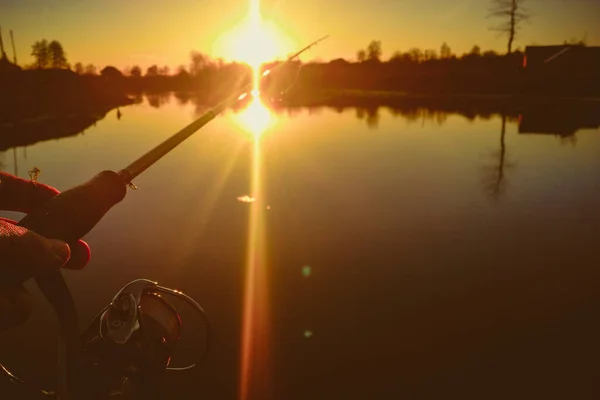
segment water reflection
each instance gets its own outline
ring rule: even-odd
[[[507,186],[506,170],[513,167],[514,163],[507,161],[506,146],[505,141],[507,117],[503,114],[501,121],[500,142],[500,146],[498,150],[493,152],[491,156],[494,162],[490,165],[485,165],[483,168],[483,174],[482,183],[484,192],[491,200],[496,201],[500,200],[503,195],[505,195]]]
[[[270,307],[268,274],[266,262],[265,207],[264,199],[261,148],[261,136],[276,123],[269,109],[261,102],[257,92],[253,92],[247,107],[234,115],[234,120],[238,126],[253,136],[253,146],[251,172],[251,194],[243,199],[250,205],[250,215],[248,225],[248,244],[244,284],[242,333],[241,346],[240,399],[263,397],[267,392],[268,385],[267,381],[270,374]]]
[[[378,127],[380,119],[379,110],[377,107],[373,108],[362,108],[358,107],[356,110],[356,118],[360,120],[366,120],[367,126],[371,129],[375,129]],[[341,112],[343,112],[342,108]]]
[[[268,107],[260,101],[241,101],[234,105],[231,110],[238,125],[249,132],[263,132],[276,124],[278,115],[294,118],[306,113],[310,115],[317,115],[327,108],[340,114],[352,111],[357,119],[365,122],[369,129],[378,129],[383,112],[395,118],[401,117],[409,124],[433,123],[439,126],[444,125],[450,115],[460,115],[470,121],[481,120],[489,120],[495,117],[503,118],[504,123],[518,123],[519,134],[549,134],[561,137],[563,143],[576,144],[575,132],[582,129],[598,129],[600,125],[600,103],[566,102],[534,105],[508,102],[501,99],[481,101],[476,99],[460,100],[449,98],[402,98],[391,102],[384,99],[372,100],[364,99],[325,101],[310,106],[273,104]],[[30,145],[39,141],[73,136],[81,133],[105,117],[107,111],[92,114],[51,117],[43,116],[39,118],[11,123],[4,123],[0,128],[0,152],[14,147]],[[133,95],[135,105],[143,102],[145,98],[150,107],[159,109],[170,104],[174,98],[177,105],[182,106],[190,103],[194,105],[194,115],[197,117],[205,113],[211,106],[192,93],[178,92],[176,93],[138,93]],[[119,121],[122,117],[122,112],[120,108],[116,115]]]
[[[57,116],[43,116],[33,119],[24,120],[12,123],[4,123],[0,128],[0,151],[4,151],[16,147],[27,146],[42,141],[67,137],[78,135],[85,132],[86,129],[94,125],[100,120],[104,119],[109,110],[91,114],[80,114]]]
[[[234,109],[234,115],[233,119],[237,125],[247,132],[254,136],[254,138],[258,140],[265,131],[274,127],[277,121],[274,114],[263,104],[259,97],[255,95],[252,98],[245,108],[241,109]]]
[[[378,129],[383,111],[394,118],[401,117],[409,124],[419,123],[423,126],[427,122],[440,126],[444,125],[450,115],[461,115],[471,122],[477,119],[485,121],[495,117],[501,117],[503,126],[508,122],[517,123],[519,134],[547,134],[560,136],[562,143],[575,145],[577,141],[575,135],[580,129],[600,129],[600,102],[567,102],[532,105],[506,102],[498,100],[478,102],[474,99],[457,101],[451,98],[403,98],[391,103],[385,99],[369,100],[326,101],[308,106],[272,104],[268,107],[262,102],[249,97],[250,101],[240,101],[231,108],[236,123],[240,128],[259,136],[266,130],[272,128],[277,122],[277,116],[298,117],[304,113],[311,115],[319,115],[325,108],[340,114],[353,111],[356,118],[360,121],[364,121],[369,129]],[[52,117],[44,116],[34,119],[12,123],[4,123],[1,127],[0,152],[15,147],[26,146],[41,141],[72,136],[84,133],[88,127],[93,126],[107,114],[108,110],[91,114]],[[144,98],[151,107],[157,109],[169,105],[174,98],[180,107],[192,102],[196,118],[204,114],[211,106],[192,93],[187,92],[167,93],[134,93],[134,104],[143,103]],[[122,117],[122,110],[118,108],[116,116],[119,121]],[[501,155],[504,147],[502,138],[501,143]]]
[[[167,92],[162,92],[160,93],[149,93],[145,95],[148,102],[151,107],[155,108],[159,108],[170,103],[171,99],[171,93]]]

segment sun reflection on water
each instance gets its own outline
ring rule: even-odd
[[[253,136],[257,140],[268,130],[272,128],[276,124],[277,120],[274,114],[263,104],[257,91],[253,91],[249,105],[241,111],[233,116],[234,122],[241,128]]]

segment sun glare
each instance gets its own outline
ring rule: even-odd
[[[234,122],[245,131],[253,135],[256,141],[260,138],[263,133],[275,125],[276,121],[276,117],[271,112],[261,101],[257,93],[253,93],[250,103],[247,107],[238,113],[233,115]]]
[[[224,34],[217,42],[218,46],[225,57],[235,61],[244,62],[256,69],[263,63],[278,59],[295,50],[295,43],[273,22],[263,20],[260,11],[259,0],[250,0],[250,8],[247,17],[232,29]]]

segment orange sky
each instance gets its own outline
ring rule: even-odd
[[[127,0],[66,0],[60,1],[38,0],[1,0],[0,5],[0,20],[6,45],[9,29],[14,30],[19,62],[31,63],[31,44],[38,39],[58,40],[63,44],[70,62],[92,63],[99,66],[112,65],[122,68],[136,64],[146,67],[154,63],[173,67],[189,63],[189,54],[192,49],[227,59],[238,58],[243,37],[224,37],[225,33],[243,21],[249,10],[249,0],[218,1],[214,0]],[[270,22],[272,30],[280,31],[277,42],[281,57],[326,34],[331,34],[330,38],[303,56],[303,60],[315,59],[328,60],[340,57],[354,59],[357,50],[373,39],[381,40],[385,59],[395,50],[407,50],[412,47],[438,49],[445,40],[456,54],[467,52],[475,43],[485,49],[505,51],[505,40],[487,29],[494,23],[486,18],[490,0],[263,0],[261,4],[262,18]],[[556,44],[572,38],[582,39],[587,32],[588,45],[600,45],[600,0],[528,0],[527,4],[533,15],[531,23],[524,25],[515,47],[531,44]]]

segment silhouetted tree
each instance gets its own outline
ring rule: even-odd
[[[401,51],[397,50],[391,55],[389,61],[393,63],[400,62],[403,60],[403,54]]]
[[[92,64],[88,64],[85,68],[85,72],[83,72],[87,75],[97,75],[97,67]]]
[[[498,57],[499,56],[495,51],[489,50],[491,51],[486,51],[483,53],[483,57],[490,58]]]
[[[446,59],[451,58],[452,55],[450,47],[444,42],[441,47],[440,52],[440,58],[442,59]]]
[[[358,62],[363,62],[366,60],[367,56],[366,50],[362,49],[358,51],[356,57]]]
[[[481,48],[477,45],[475,45],[471,50],[469,53],[469,55],[477,57],[480,57],[481,55]]]
[[[207,55],[200,53],[196,51],[192,51],[190,54],[191,62],[190,66],[189,71],[192,76],[198,76],[200,72],[210,64],[210,59]]]
[[[498,18],[504,20],[501,24],[491,28],[491,29],[499,32],[503,35],[508,36],[508,54],[512,54],[512,46],[516,36],[517,32],[520,28],[521,22],[530,20],[530,15],[523,5],[526,0],[492,0],[492,5],[489,12],[489,17]]]
[[[580,39],[572,38],[569,40],[565,40],[564,43],[566,45],[587,46],[587,34],[586,34],[583,39]]]
[[[438,59],[437,58],[437,53],[436,51],[432,49],[427,49],[429,50],[425,50],[423,57],[425,61]]]
[[[371,61],[381,61],[382,51],[381,41],[377,41],[373,40],[369,44],[366,51],[367,55],[367,59]]]
[[[81,62],[77,62],[74,66],[74,72],[80,75],[82,75],[84,72],[84,68],[82,63]]]
[[[424,58],[422,50],[418,48],[412,48],[408,51],[409,57],[410,55],[410,60],[415,62],[419,62],[423,61],[423,57]]]
[[[132,77],[136,78],[140,78],[142,74],[141,69],[138,65],[134,66],[130,69],[129,74]]]
[[[148,66],[145,76],[148,77],[154,77],[158,75],[158,69],[157,65],[153,65],[149,67]]]
[[[104,77],[111,79],[121,78],[124,75],[115,67],[111,66],[107,66],[101,70],[100,74]]]
[[[37,68],[47,68],[50,64],[49,52],[48,47],[48,43],[46,39],[35,42],[32,46],[32,51],[31,55],[35,58],[34,65]]]
[[[168,76],[170,71],[170,68],[168,66],[164,66],[161,68],[159,68],[158,73],[159,75]]]
[[[180,65],[177,69],[177,73],[175,73],[179,76],[189,76],[189,74],[184,65]]]
[[[48,58],[49,64],[51,68],[61,69],[69,67],[68,65],[65,52],[61,44],[58,41],[54,40],[48,44]]]

